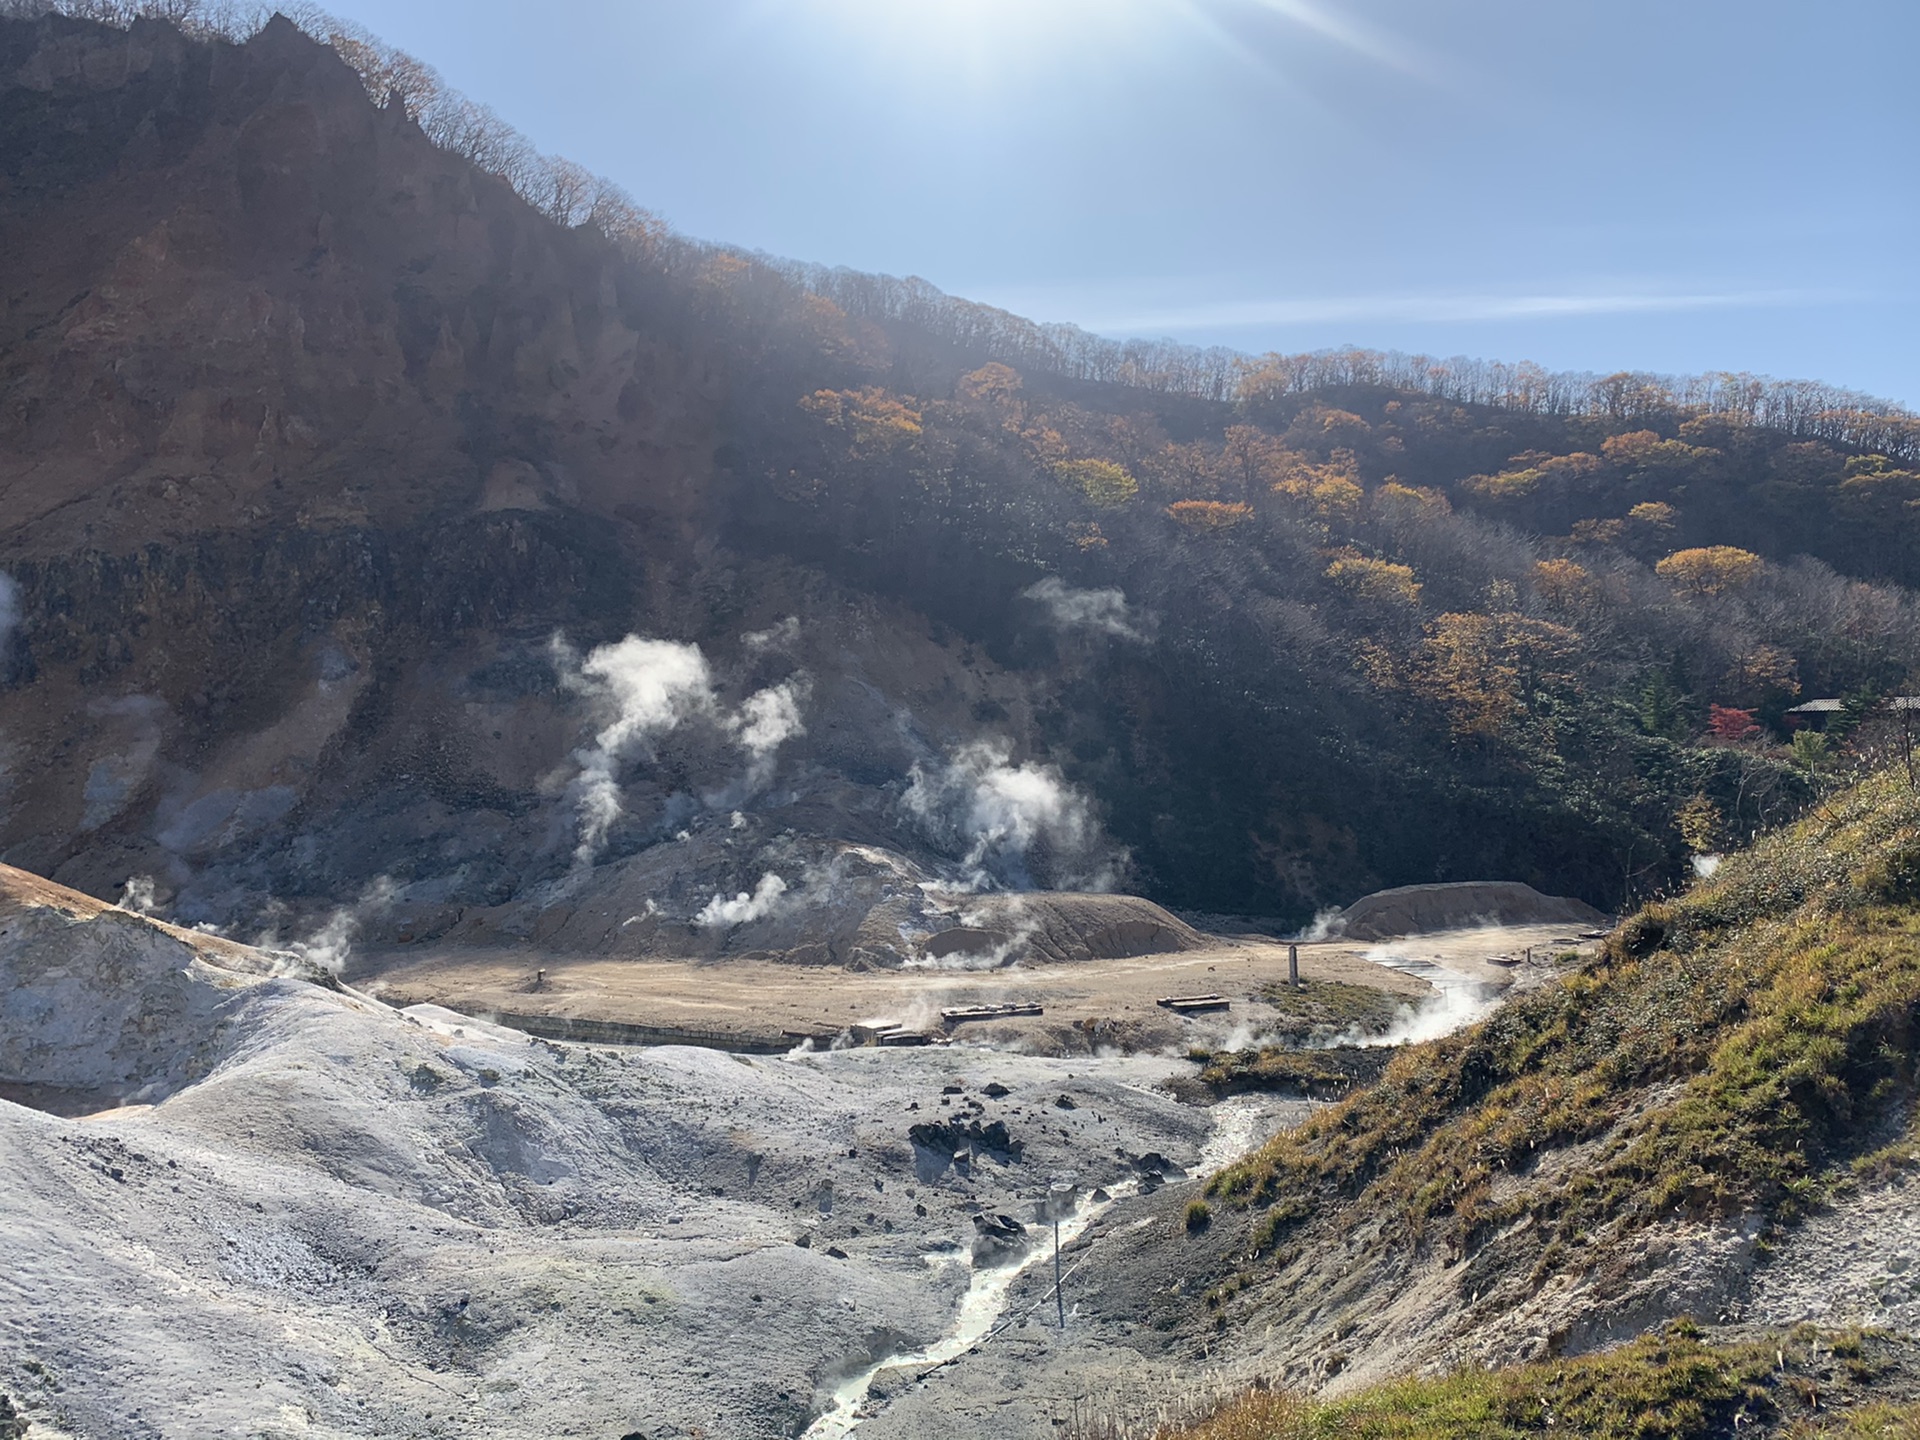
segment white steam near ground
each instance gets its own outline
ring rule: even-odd
[[[117,903],[119,908],[143,915],[151,915],[158,909],[156,881],[150,875],[136,875],[128,878],[123,887],[122,895]]]
[[[788,616],[765,630],[743,634],[740,639],[743,646],[749,653],[758,653],[770,649],[783,649],[797,642],[800,632],[800,623],[797,616]]]
[[[1498,1007],[1503,998],[1503,990],[1436,963],[1414,953],[1422,937],[1413,936],[1371,947],[1362,954],[1367,961],[1423,979],[1433,988],[1416,1003],[1406,1005],[1386,1030],[1363,1033],[1355,1029],[1334,1038],[1329,1044],[1370,1047],[1407,1045],[1440,1038],[1481,1020]]]
[[[752,758],[747,779],[748,789],[758,789],[770,781],[779,746],[806,733],[799,707],[811,691],[805,677],[785,681],[749,696],[735,715],[728,718],[725,724]]]
[[[932,841],[961,855],[976,889],[1004,883],[1015,888],[1036,888],[1031,863],[1044,849],[1054,888],[1112,889],[1117,857],[1102,853],[1104,837],[1087,797],[1047,764],[1011,763],[1011,747],[1002,740],[968,742],[941,765],[915,764],[902,804]]]
[[[1302,943],[1316,943],[1335,938],[1344,933],[1345,927],[1343,907],[1333,906],[1317,910],[1311,924],[1295,934],[1283,938]]]
[[[630,635],[616,643],[596,647],[583,660],[562,635],[553,636],[549,651],[564,688],[591,699],[606,718],[590,744],[573,752],[578,771],[567,789],[580,825],[573,859],[578,869],[592,865],[624,810],[620,773],[629,762],[651,757],[653,742],[685,724],[701,721],[719,726],[749,754],[749,767],[743,783],[749,791],[769,782],[780,745],[806,732],[800,709],[810,690],[806,676],[794,677],[751,695],[731,714],[720,705],[708,660],[698,645]],[[797,634],[797,620],[745,638],[751,648],[764,648]]]
[[[1049,576],[1021,592],[1021,596],[1044,607],[1053,623],[1063,629],[1085,629],[1137,642],[1144,642],[1146,638],[1130,609],[1124,592],[1118,588],[1076,589],[1068,586],[1059,577]]]
[[[315,929],[290,940],[282,940],[277,929],[253,940],[254,946],[287,960],[287,972],[297,974],[319,971],[336,977],[342,972],[364,923],[390,910],[400,890],[388,876],[375,877],[353,904],[336,907]]]
[[[551,641],[552,658],[565,688],[596,698],[611,711],[611,719],[596,733],[593,744],[575,751],[579,772],[568,789],[580,820],[575,864],[590,865],[623,808],[618,773],[623,763],[657,736],[676,728],[687,716],[713,705],[708,663],[697,646],[630,636],[615,644],[598,647],[582,662],[561,635]]]
[[[716,893],[694,918],[694,925],[704,928],[730,927],[766,918],[780,910],[789,889],[786,881],[777,874],[770,872],[763,875],[752,893],[742,891],[730,900]]]

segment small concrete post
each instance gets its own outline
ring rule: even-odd
[[[534,985],[535,991],[543,989],[544,985],[544,967],[536,970]]]
[[[1301,985],[1298,963],[1298,944],[1289,944],[1289,983],[1292,988],[1299,989]]]

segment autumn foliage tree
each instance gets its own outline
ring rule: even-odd
[[[1052,466],[1055,476],[1079,492],[1089,501],[1100,508],[1115,508],[1126,505],[1138,494],[1139,483],[1125,468],[1114,462],[1095,458],[1060,460]]]
[[[1348,550],[1336,553],[1324,573],[1337,587],[1357,600],[1369,603],[1413,607],[1418,605],[1422,589],[1411,566],[1367,556],[1355,551]]]
[[[1712,737],[1720,742],[1733,743],[1750,739],[1762,733],[1752,710],[1716,704],[1709,705],[1708,731]]]
[[[1541,691],[1564,686],[1573,679],[1582,637],[1566,627],[1513,614],[1452,613],[1441,615],[1430,624],[1411,671],[1414,689],[1446,710],[1456,735],[1496,738],[1502,735],[1522,716],[1531,712]]]
[[[923,434],[923,412],[880,387],[867,387],[856,390],[819,390],[802,399],[799,407],[827,429],[842,437],[854,458],[866,459],[887,453]]]
[[[1656,572],[1680,590],[1698,595],[1722,595],[1749,585],[1760,576],[1766,566],[1761,557],[1741,548],[1722,545],[1681,550],[1660,561],[1655,567]]]
[[[1182,526],[1190,530],[1213,531],[1229,529],[1251,518],[1253,514],[1252,507],[1246,504],[1199,500],[1188,500],[1175,503],[1167,508],[1167,514]]]

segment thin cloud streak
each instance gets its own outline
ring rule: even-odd
[[[1462,323],[1742,309],[1786,308],[1868,299],[1859,293],[1789,290],[1681,293],[1661,292],[1551,293],[1520,295],[1475,294],[1336,296],[1323,298],[1217,302],[1139,313],[1085,318],[1078,322],[1096,333],[1177,332],[1271,325],[1359,322],[1410,323]]]
[[[1373,62],[1428,79],[1428,65],[1388,37],[1370,27],[1336,14],[1312,0],[1247,0],[1253,7],[1279,15]]]

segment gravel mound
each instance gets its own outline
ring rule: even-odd
[[[1579,899],[1546,895],[1521,882],[1481,881],[1415,885],[1384,890],[1364,897],[1342,912],[1338,920],[1345,938],[1370,941],[1480,926],[1566,925],[1587,928],[1606,926],[1611,922],[1599,911]]]

